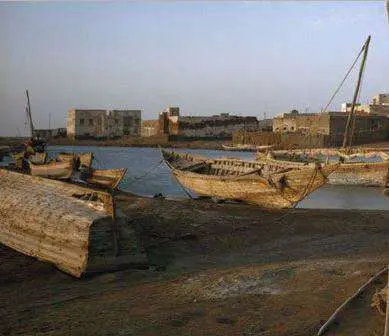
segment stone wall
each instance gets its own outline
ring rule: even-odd
[[[310,114],[290,113],[286,113],[281,116],[273,118],[273,132],[298,132],[308,134],[330,134],[329,123],[329,114]]]
[[[329,146],[329,142],[330,138],[328,135],[316,135],[304,134],[293,132],[289,133],[271,132],[254,132],[241,131],[233,133],[233,145],[248,145],[263,146],[272,145],[280,149],[303,148],[318,148],[325,147]]]

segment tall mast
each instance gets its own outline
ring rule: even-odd
[[[31,108],[30,104],[29,93],[27,89],[26,90],[27,102],[27,106],[26,110],[29,123],[30,127],[31,138],[32,137],[34,137],[34,127],[31,112]]]
[[[350,147],[354,131],[355,121],[354,119],[353,124],[353,125],[351,133],[350,134],[350,129],[351,121],[354,116],[354,112],[356,103],[360,90],[360,88],[362,77],[364,70],[371,36],[369,35],[363,47],[364,53],[363,52],[363,57],[360,68],[358,78],[357,85],[355,90],[351,108],[350,112],[348,116],[345,132],[343,142],[343,148],[346,148],[348,139],[350,136],[349,142]]]

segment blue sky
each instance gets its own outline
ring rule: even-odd
[[[362,102],[367,102],[375,92],[389,92],[389,28],[384,1],[329,2],[287,1],[271,2],[126,2],[0,3],[0,135],[17,135],[17,126],[22,134],[25,130],[25,87],[30,89],[33,116],[38,127],[47,129],[50,112],[53,127],[65,127],[67,111],[71,108],[139,108],[143,110],[143,119],[153,119],[167,105],[179,105],[184,115],[210,115],[223,112],[262,117],[265,111],[269,117],[295,108],[303,111],[318,112],[327,102],[368,35],[373,35],[361,95]],[[331,106],[331,110],[337,110],[342,102],[352,100],[356,72]]]

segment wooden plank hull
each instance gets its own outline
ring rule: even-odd
[[[385,162],[353,163],[341,163],[337,169],[328,177],[328,184],[335,185],[349,185],[372,186],[376,186],[380,187],[388,185],[389,161],[383,161]],[[307,166],[307,164],[305,163],[272,159],[262,155],[257,156],[258,161],[267,163],[283,165],[285,167],[290,167],[294,168]]]
[[[257,171],[253,173],[246,173],[241,170],[243,165],[247,164],[251,166],[251,162],[246,162],[242,160],[230,160],[214,162],[210,165],[217,171],[221,170],[220,163],[226,162],[226,166],[232,174],[224,176],[205,174],[201,174],[176,168],[171,162],[167,161],[167,157],[165,154],[165,159],[173,174],[180,184],[198,194],[224,199],[239,200],[266,208],[289,208],[294,206],[309,194],[321,186],[327,181],[326,177],[336,168],[332,165],[325,168],[310,167],[303,167],[299,169],[287,169],[263,166],[262,171],[268,172],[262,176]],[[182,168],[184,156],[180,156],[183,158],[177,158],[175,162],[180,162]]]
[[[86,273],[111,269],[115,269],[120,263],[124,264],[145,262],[144,254],[133,253],[138,248],[134,231],[126,225],[114,222],[112,218],[105,209],[103,201],[111,196],[106,193],[60,181],[47,179],[0,169],[0,242],[20,252],[54,264],[60,269],[78,278]],[[95,195],[96,201],[83,200],[73,195],[91,195]],[[115,234],[121,238],[115,241]]]
[[[112,189],[116,189],[119,184],[124,177],[126,173],[127,169],[123,168],[124,169],[111,169],[99,170],[93,169],[90,176],[87,180],[88,183],[102,187]]]
[[[91,168],[92,167],[93,157],[93,153],[87,152],[89,153],[82,153],[78,154],[72,153],[68,153],[64,152],[57,155],[57,161],[61,162],[70,161],[75,163],[79,158],[80,167],[81,166],[83,166],[87,168]]]
[[[73,161],[65,161],[63,162],[55,162],[47,164],[40,165],[36,165],[30,162],[30,167],[31,175],[36,176],[55,179],[68,179],[72,176],[73,170]]]

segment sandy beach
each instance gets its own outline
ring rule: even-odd
[[[175,201],[140,198],[124,194],[119,197],[119,210],[128,216],[128,224],[141,230],[140,240],[148,254],[150,265],[149,269],[127,269],[75,279],[50,265],[23,255],[1,245],[0,281],[1,285],[0,334],[7,335],[226,335],[313,335],[338,306],[370,277],[386,264],[388,256],[389,212],[379,211],[297,209],[281,211],[265,211],[251,206],[238,204],[216,204],[210,201]],[[365,295],[354,302],[330,330],[330,335],[367,335],[382,334],[384,319],[377,311],[370,307],[371,297],[375,290],[382,287],[386,279],[380,279]]]

